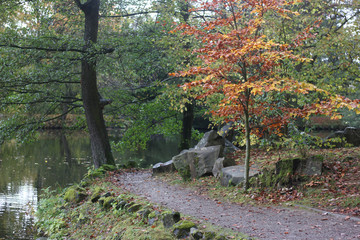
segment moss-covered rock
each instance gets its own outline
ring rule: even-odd
[[[191,239],[198,240],[203,239],[203,231],[202,233],[199,229],[195,228],[191,228],[190,231],[190,233]]]
[[[127,209],[129,213],[134,213],[138,211],[142,208],[142,205],[140,204],[134,204]]]
[[[80,182],[79,186],[80,184],[80,187],[84,188],[89,186],[91,184],[91,180],[87,178],[85,178]]]
[[[150,209],[143,209],[145,210],[138,211],[138,215],[141,217],[142,221],[146,222],[150,213],[151,213]]]
[[[77,203],[78,203],[86,199],[87,195],[85,190],[81,188],[77,187],[72,187],[68,188],[64,195],[64,199],[66,202]]]
[[[101,195],[101,192],[103,192],[103,189],[100,187],[96,187],[90,198],[91,202],[95,203],[96,202],[100,199]]]
[[[148,216],[148,225],[153,225],[157,220],[159,215],[160,215],[159,211],[152,211]]]
[[[116,204],[116,208],[117,210],[124,209],[124,208],[127,203],[128,202],[122,199],[121,199],[119,200],[118,200]]]
[[[173,233],[175,237],[179,239],[188,237],[190,233],[190,229],[196,227],[196,224],[190,221],[186,220],[181,220],[183,221],[180,221],[173,226]]]
[[[77,226],[80,226],[84,224],[89,221],[89,217],[86,216],[82,213],[80,213],[78,218],[77,221]]]
[[[113,203],[115,202],[115,198],[111,196],[107,197],[106,196],[103,200],[103,204],[102,205],[104,209],[109,209],[111,208]]]
[[[180,221],[181,217],[179,212],[171,212],[167,211],[167,212],[162,213],[162,222],[165,228],[169,228],[173,226],[176,223]]]

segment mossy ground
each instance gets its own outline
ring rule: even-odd
[[[43,195],[38,208],[37,215],[38,220],[36,225],[39,233],[44,234],[51,239],[106,239],[104,240],[117,239],[129,240],[138,239],[152,239],[156,240],[167,239],[176,239],[173,234],[171,229],[165,229],[161,220],[161,213],[171,212],[170,210],[149,203],[141,199],[126,192],[112,183],[108,177],[113,172],[105,173],[104,178],[98,178],[91,180],[91,182],[85,189],[89,197],[80,203],[69,203],[64,200],[64,195],[66,189],[61,193],[56,194],[50,193]],[[100,204],[91,202],[91,197],[95,192],[99,192],[99,188],[104,193],[110,192],[115,199],[119,200],[124,200],[133,205],[139,204],[143,207],[138,211],[134,213],[129,212],[129,209],[117,209],[115,203],[109,210]],[[233,232],[228,229],[222,229],[195,219],[182,216],[182,220],[186,221],[190,221],[200,226],[202,231],[212,231],[221,233],[229,239],[244,239],[244,235]],[[153,223],[149,224],[149,218],[156,218]],[[147,218],[141,213],[147,210]]]

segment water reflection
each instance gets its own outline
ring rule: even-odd
[[[91,165],[91,155],[89,138],[87,134],[83,132],[79,132],[47,131],[42,133],[38,141],[32,143],[19,146],[14,142],[8,142],[0,147],[0,240],[5,239],[33,239],[30,231],[34,222],[34,218],[29,214],[30,208],[36,209],[38,198],[38,194],[44,188],[50,187],[54,189],[58,187],[64,187],[75,182],[79,182],[87,171],[87,167]],[[173,155],[177,154],[178,144],[178,138],[166,138],[159,136],[155,136],[149,144],[148,150],[139,152],[130,152],[123,154],[114,152],[114,157],[117,164],[125,164],[130,160],[136,161],[141,167],[148,167],[149,165],[170,160]],[[110,136],[115,141],[120,137],[113,131]]]
[[[61,132],[47,132],[41,134],[40,139],[36,142],[20,146],[17,146],[15,142],[8,142],[0,147],[0,238],[9,239],[32,239],[30,232],[33,225],[34,219],[29,213],[31,208],[36,209],[38,198],[38,194],[42,188],[50,187],[54,188],[67,186],[74,182],[80,181],[82,177],[86,172],[90,161],[89,141],[87,136],[79,132],[69,134],[65,134]]]

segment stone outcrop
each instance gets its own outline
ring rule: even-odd
[[[220,158],[216,160],[212,170],[212,174],[217,178],[219,178],[221,175],[221,171],[224,167],[228,167],[236,165],[234,159]]]
[[[212,174],[212,170],[216,160],[218,159],[220,152],[221,146],[212,146],[210,147],[205,147],[196,149],[185,150],[183,151],[172,159],[175,167],[184,180],[188,180],[192,178],[196,178]]]
[[[219,135],[216,130],[212,130],[210,131],[205,133],[203,137],[194,148],[197,149],[201,149],[205,147],[216,146],[220,146],[220,155],[218,156],[222,157],[224,152],[225,144],[225,138]]]
[[[296,158],[283,160],[276,163],[276,174],[295,175],[293,174],[312,176],[317,175],[321,175],[322,171],[323,158],[319,155],[317,155],[304,159]]]
[[[78,203],[86,199],[88,195],[87,196],[86,190],[80,187],[76,187],[75,186],[68,188],[69,189],[65,192],[64,199],[67,202],[74,203]]]
[[[244,177],[245,167],[241,165],[235,165],[237,166],[226,167],[221,170],[220,181],[221,185],[224,186],[228,186],[233,185],[235,186],[243,182],[244,182],[245,178]],[[252,167],[251,166],[249,173],[249,178],[257,175],[259,172],[256,168]]]
[[[325,139],[324,144],[325,148],[330,146],[327,146],[327,142],[331,147],[344,147],[346,143],[351,144],[354,146],[360,146],[360,128],[348,127],[341,131],[337,131],[331,134],[327,137]],[[338,141],[334,139],[339,138]]]

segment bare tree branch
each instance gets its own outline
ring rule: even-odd
[[[155,13],[159,13],[159,11],[146,11],[142,12],[134,13],[129,13],[118,15],[100,15],[101,18],[120,18],[133,16],[146,14]]]

